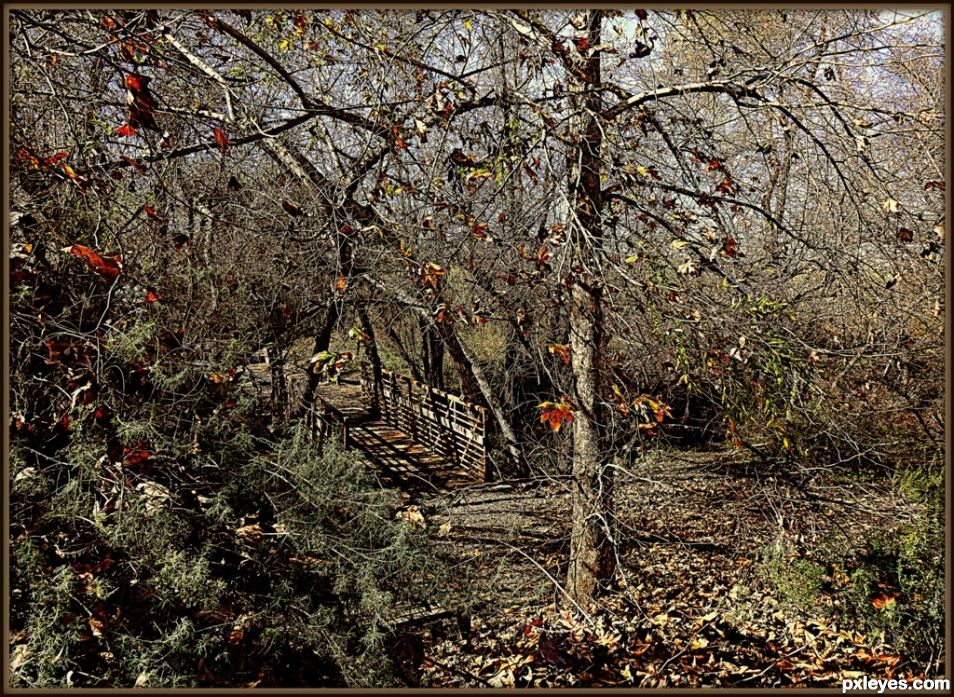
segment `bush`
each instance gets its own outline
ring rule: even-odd
[[[820,564],[802,557],[792,559],[793,551],[790,545],[780,536],[774,544],[763,551],[762,574],[767,583],[776,590],[782,603],[800,611],[807,611],[814,607],[823,592],[826,568]]]
[[[191,480],[179,481],[154,463],[149,473],[152,488],[115,482],[113,501],[123,498],[122,506],[102,506],[100,483],[110,466],[102,462],[98,479],[84,474],[91,465],[78,456],[69,470],[21,477],[16,494],[20,534],[13,545],[15,684],[22,687],[105,686],[191,687],[220,685],[357,686],[398,684],[388,654],[393,606],[432,596],[440,578],[433,558],[425,554],[423,534],[394,518],[398,497],[373,486],[360,459],[329,444],[320,457],[299,428],[271,444],[253,438],[237,421],[216,424],[210,450],[234,452],[228,443],[253,443],[257,450],[211,467],[199,456]]]
[[[882,640],[906,655],[919,661],[925,669],[942,655],[944,632],[944,532],[941,511],[927,509],[914,522],[893,533],[880,533],[868,541],[863,552],[845,563],[850,570],[850,582],[843,592],[847,616],[862,624],[872,640]]]

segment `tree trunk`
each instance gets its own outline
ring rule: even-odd
[[[443,323],[438,326],[438,330],[448,352],[451,356],[460,375],[462,391],[466,400],[475,402],[483,401],[490,410],[495,424],[504,443],[508,457],[512,459],[519,472],[525,473],[526,462],[520,449],[516,435],[510,423],[508,415],[497,398],[490,383],[475,358],[453,329]],[[395,301],[413,310],[427,321],[433,321],[430,313],[419,306],[415,299],[373,278],[369,278],[369,282],[380,290],[391,295]]]
[[[419,325],[421,337],[422,358],[424,381],[428,384],[441,390],[445,389],[443,372],[444,364],[444,345],[441,337],[433,323],[425,318],[419,318]]]
[[[383,390],[383,370],[379,354],[377,349],[375,332],[366,308],[363,303],[359,303],[356,308],[357,313],[362,329],[368,337],[366,347],[372,370],[372,401],[371,410],[372,418],[377,419],[380,415]]]
[[[496,424],[499,437],[502,441],[506,452],[518,476],[526,476],[529,472],[526,465],[526,461],[519,447],[517,438],[504,409],[493,390],[492,386],[475,358],[457,334],[452,331],[446,334],[448,349],[455,361],[461,375],[462,383],[470,383],[476,387],[477,393],[472,397],[465,392],[465,398],[476,403],[481,396],[490,410]]]
[[[329,350],[331,336],[338,321],[340,310],[339,304],[333,298],[328,300],[324,316],[316,331],[313,354]],[[302,416],[313,402],[315,393],[320,379],[319,375],[313,371],[309,370],[308,381],[297,412],[297,416]]]
[[[597,264],[602,234],[601,146],[602,134],[597,118],[602,109],[600,59],[597,52],[578,59],[578,70],[569,71],[571,118],[571,131],[574,147],[571,152],[568,188],[571,206],[570,227],[571,240],[579,255],[570,295],[570,337],[571,367],[575,386],[573,398],[572,529],[567,585],[568,594],[580,604],[588,603],[601,584],[608,582],[614,571],[612,495],[613,469],[606,466],[606,413],[601,397],[601,378],[606,346],[601,287]],[[602,12],[589,9],[586,13],[586,37],[590,47],[600,45]]]

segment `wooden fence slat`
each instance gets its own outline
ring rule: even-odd
[[[407,433],[415,440],[431,448],[434,452],[450,459],[462,466],[479,469],[482,473],[486,467],[486,414],[483,408],[470,404],[458,397],[406,376],[399,376],[392,371],[384,371],[382,375],[382,417],[390,425]]]

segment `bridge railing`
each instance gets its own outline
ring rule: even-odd
[[[305,412],[304,421],[310,441],[314,444],[320,454],[323,449],[324,445],[331,433],[337,433],[339,442],[344,450],[349,447],[350,427],[348,416],[340,412],[337,408],[318,397]]]
[[[405,432],[414,440],[426,446],[434,452],[486,479],[487,459],[487,416],[485,408],[470,403],[458,397],[406,376],[401,376],[391,371],[384,371],[382,375],[382,385],[380,410],[382,419],[390,425]],[[372,387],[366,380],[363,385],[367,391]]]

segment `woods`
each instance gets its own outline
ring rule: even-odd
[[[944,269],[946,192],[943,13],[925,10],[63,10],[9,9],[9,417],[12,680],[16,686],[835,686],[859,673],[910,679],[945,675]],[[427,435],[394,415],[398,377],[451,405],[480,432],[479,477],[446,477],[415,460],[403,437],[448,462],[472,439],[431,415]],[[322,399],[355,426],[355,437],[316,446],[312,433]]]

